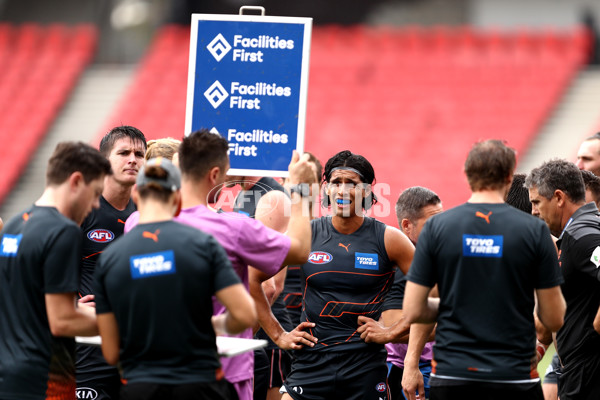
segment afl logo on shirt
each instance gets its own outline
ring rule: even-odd
[[[330,262],[333,258],[331,254],[326,252],[320,251],[314,251],[316,252],[311,252],[307,261],[313,264],[325,264]]]
[[[386,384],[383,382],[376,384],[376,390],[379,392],[384,392],[386,389]]]
[[[88,239],[98,243],[107,243],[112,241],[115,237],[114,233],[109,230],[103,229],[94,229],[96,230],[89,231],[87,235]]]

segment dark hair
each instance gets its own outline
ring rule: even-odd
[[[143,133],[138,129],[134,127],[124,125],[122,126],[115,127],[108,132],[102,139],[100,143],[99,148],[100,152],[106,157],[108,157],[116,142],[120,139],[125,138],[129,138],[133,142],[139,142],[143,143],[144,151],[146,151],[147,147],[146,139]]]
[[[464,165],[464,170],[472,191],[489,190],[494,190],[502,188],[507,183],[507,178],[513,174],[515,169],[516,161],[515,150],[506,146],[501,140],[486,140],[475,144],[470,151]]]
[[[575,164],[561,159],[553,159],[544,163],[539,167],[533,169],[527,177],[525,181],[525,186],[530,189],[534,186],[540,195],[548,199],[552,198],[556,190],[560,190],[566,194],[572,202],[579,203],[585,200],[585,188],[583,178],[581,172]]]
[[[513,181],[506,198],[506,203],[526,213],[531,214],[532,210],[532,205],[529,199],[529,193],[528,189],[524,185],[526,174],[514,174]]]
[[[414,224],[417,220],[423,216],[423,208],[429,205],[436,205],[441,203],[441,200],[437,194],[429,189],[422,187],[416,186],[405,189],[398,198],[395,208],[399,226],[401,226],[402,219],[407,219]]]
[[[194,179],[201,179],[208,173],[210,169],[216,166],[224,169],[228,160],[228,151],[229,147],[228,142],[225,138],[218,134],[213,134],[206,129],[202,129],[192,133],[183,139],[178,151],[179,157],[179,164],[182,175],[188,176]]]
[[[598,204],[600,201],[600,177],[597,176],[590,171],[585,170],[581,170],[582,177],[584,182],[585,191],[589,190],[592,194],[595,203]]]
[[[110,163],[99,151],[87,144],[82,142],[60,142],[56,147],[48,162],[46,174],[46,183],[48,186],[53,185],[59,185],[63,183],[75,172],[81,172],[86,184],[103,176],[112,174]]]
[[[137,189],[140,197],[142,199],[152,198],[161,202],[166,203],[174,192],[163,187],[157,183],[153,182],[145,184]],[[167,176],[167,172],[158,165],[146,165],[143,170],[144,176],[156,179],[165,179]]]
[[[361,182],[371,185],[375,182],[375,175],[373,167],[366,158],[358,154],[354,154],[347,150],[343,150],[332,157],[326,163],[323,175],[323,182],[329,182],[333,169],[339,167],[349,167],[358,171],[361,175]],[[368,196],[362,200],[362,207],[367,211],[373,204],[377,203],[377,199],[371,190]],[[322,198],[322,204],[325,208],[329,206],[329,197],[325,192]]]

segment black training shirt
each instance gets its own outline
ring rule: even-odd
[[[320,340],[313,348],[305,347],[299,352],[377,349],[383,350],[383,345],[366,344],[356,332],[358,325],[357,319],[360,314],[377,320],[380,316],[383,301],[393,281],[395,264],[389,259],[385,246],[384,238],[386,225],[372,218],[365,217],[359,229],[349,235],[339,233],[333,226],[331,217],[323,217],[311,221],[312,235],[311,252],[307,263],[301,265],[303,303],[301,320],[317,324],[310,332]]]
[[[79,281],[80,231],[76,224],[58,212],[57,208],[33,206],[25,212],[14,217],[5,225],[0,238],[0,399],[35,399],[44,398],[49,384],[65,388],[73,387],[75,383],[74,348],[74,338],[53,337],[50,331],[46,309],[45,294],[76,293]]]
[[[562,283],[556,252],[548,228],[544,222],[505,204],[485,204],[467,203],[429,218],[422,231],[408,276],[409,281],[428,287],[438,284],[440,301],[433,365],[434,377],[455,381],[476,380],[485,382],[498,381],[509,383],[537,382],[538,376],[530,376],[530,359],[535,355],[534,290],[555,287]]]
[[[213,309],[212,296],[220,290],[240,282],[224,250],[213,237],[191,227],[173,221],[140,224],[109,246],[100,257],[95,275],[96,310],[98,314],[113,312],[119,327],[120,343],[120,359],[123,370],[123,377],[130,382],[148,382],[164,384],[178,384],[214,382],[219,364],[211,318]]]
[[[571,222],[566,226],[557,243],[560,253],[559,260],[564,281],[561,287],[567,306],[563,327],[557,333],[557,341],[558,351],[564,366],[587,359],[599,357],[600,347],[600,335],[593,328],[593,321],[600,305],[600,216],[594,203],[588,203],[580,208],[573,214]]]

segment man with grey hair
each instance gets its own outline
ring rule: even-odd
[[[600,399],[600,328],[593,323],[599,312],[600,296],[600,236],[599,213],[595,203],[591,202],[586,204],[584,180],[576,165],[564,160],[555,159],[546,162],[539,167],[532,170],[526,180],[525,184],[529,190],[534,214],[543,219],[554,235],[558,237],[559,259],[564,282],[561,286],[562,292],[567,304],[564,325],[556,334],[557,349],[562,365],[562,372],[559,376],[558,390],[561,400],[578,399]]]

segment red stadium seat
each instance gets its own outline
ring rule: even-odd
[[[465,156],[473,142],[486,138],[502,138],[521,153],[526,149],[584,59],[589,45],[589,36],[581,31],[551,32],[475,30],[469,27],[428,29],[420,27],[383,28],[327,26],[313,28],[306,126],[306,147],[324,162],[335,152],[346,149],[365,155],[375,166],[378,182],[389,186],[392,200],[406,187],[414,185],[428,186],[440,194],[447,208],[466,200],[468,187],[461,171]],[[140,127],[149,139],[170,136],[178,137],[183,133],[189,47],[189,29],[170,25],[158,32],[129,89],[107,124],[126,123]],[[396,224],[392,213],[382,218],[385,222]]]
[[[85,66],[89,61],[97,39],[96,29],[91,26],[70,27],[56,24],[46,27],[35,24],[26,24],[19,26],[0,24],[0,106],[2,110],[0,121],[0,137],[3,143],[0,164],[3,174],[0,186],[0,203],[7,195],[38,146]],[[19,140],[14,140],[17,133]]]

